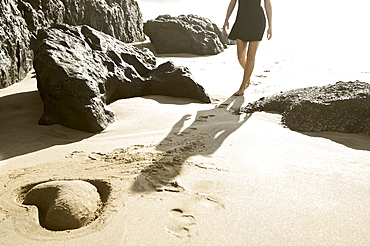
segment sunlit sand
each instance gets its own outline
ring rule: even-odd
[[[242,72],[236,58],[236,46],[231,46],[219,55],[202,57],[186,54],[165,54],[158,57],[158,64],[171,60],[177,65],[187,66],[214,101],[210,104],[202,104],[193,100],[160,96],[152,96],[119,100],[108,106],[115,112],[116,121],[100,134],[91,134],[69,129],[58,125],[41,126],[36,123],[42,114],[43,105],[37,91],[36,80],[32,72],[22,82],[0,91],[0,245],[269,245],[370,245],[370,229],[370,136],[360,134],[320,133],[301,133],[292,131],[281,125],[279,115],[260,112],[252,115],[238,114],[238,109],[247,103],[283,90],[355,80],[370,82],[369,39],[362,25],[370,20],[361,1],[335,5],[317,0],[306,3],[287,1],[272,1],[274,12],[274,35],[272,41],[263,40],[259,49],[251,86],[247,90],[244,97],[231,97],[240,84]],[[37,209],[19,204],[25,187],[50,180],[83,180],[93,182],[107,182],[105,207],[103,211],[95,221],[78,230],[51,232],[39,226]],[[223,21],[228,1],[167,1],[139,0],[144,19],[154,18],[160,14],[202,14],[221,26]],[[147,41],[139,45],[154,49]]]

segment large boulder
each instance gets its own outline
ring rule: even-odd
[[[89,25],[96,29],[106,33],[124,42],[136,42],[145,40],[142,16],[136,0],[51,0],[0,0],[0,88],[3,88],[22,80],[25,76],[32,68],[32,51],[30,47],[30,41],[34,36],[38,29],[47,28],[55,24],[66,23],[72,25]]]
[[[249,104],[241,110],[244,112],[251,113],[257,111],[277,112],[282,114],[282,122],[291,129],[296,131],[307,132],[333,131],[347,133],[362,133],[370,135],[370,84],[363,82],[356,81],[354,82],[337,82],[336,84],[319,87],[312,87],[284,92],[266,98],[262,98],[255,102]]]
[[[71,25],[89,25],[95,29],[103,32],[125,42],[135,42],[144,40],[143,25],[142,16],[138,5],[135,0],[69,0],[19,0],[19,7],[31,31],[34,31],[41,28],[47,28],[54,24],[60,24],[65,23]]]
[[[168,53],[189,53],[199,55],[214,55],[223,52],[227,44],[227,39],[217,26],[208,19],[194,15],[181,15],[177,17],[172,17],[169,15],[160,15],[156,19],[147,21],[144,25],[144,32],[150,39],[159,54]]]
[[[171,96],[192,98],[204,102],[210,102],[210,99],[202,87],[194,81],[188,69],[175,66],[171,63],[166,63],[156,68],[156,60],[153,54],[147,49],[142,50],[131,45],[126,44],[110,36],[86,26],[57,25],[46,30],[39,30],[34,47],[34,66],[36,73],[38,87],[41,97],[44,102],[44,113],[38,123],[48,125],[57,123],[72,128],[89,132],[99,132],[103,130],[114,121],[114,114],[106,105],[118,99],[155,94]]]
[[[32,68],[32,58],[33,60],[32,52],[29,47],[30,45],[30,40],[29,31],[26,23],[17,7],[16,1],[12,0],[0,0],[0,77],[0,88],[4,88],[22,80],[26,75],[28,71]]]
[[[26,193],[23,204],[28,205],[34,205],[38,207],[40,225],[47,229],[57,231],[75,229],[85,226],[96,218],[102,203],[100,196],[96,187],[88,182],[77,180],[73,180],[69,181],[51,181],[39,184],[35,186]]]

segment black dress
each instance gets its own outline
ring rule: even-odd
[[[238,0],[238,10],[236,20],[233,26],[229,35],[229,39],[233,40],[240,39],[247,42],[250,41],[261,41],[266,27],[266,20],[264,11],[261,6],[261,0]]]

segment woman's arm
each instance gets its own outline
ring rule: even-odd
[[[229,29],[229,19],[235,7],[236,3],[237,0],[231,0],[228,7],[226,16],[225,21],[223,26],[223,30],[226,34],[228,27]]]
[[[270,40],[272,36],[272,8],[270,0],[264,0],[265,6],[266,16],[267,14],[268,25],[267,38]]]

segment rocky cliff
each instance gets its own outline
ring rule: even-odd
[[[33,55],[31,49],[31,42],[35,35],[38,29],[50,27],[55,24],[88,25],[96,29],[112,36],[124,42],[134,42],[144,40],[143,23],[141,13],[138,5],[135,0],[127,0],[123,1],[119,0],[0,0],[0,88],[6,87],[21,80],[32,67]]]

